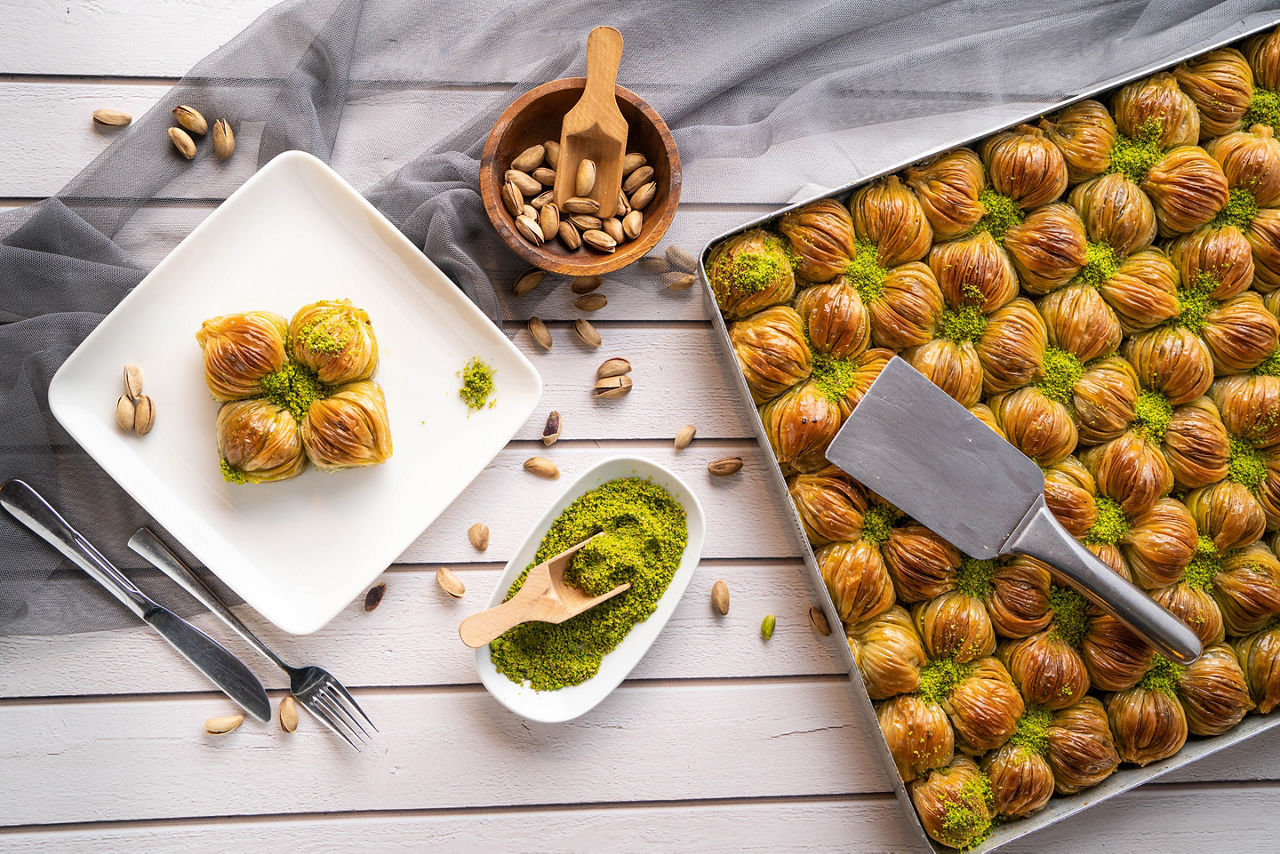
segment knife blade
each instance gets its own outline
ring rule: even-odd
[[[880,373],[827,448],[827,459],[966,554],[982,560],[1019,552],[1047,562],[1072,587],[1111,614],[1168,657],[1185,664],[1198,657],[1202,648],[1196,633],[1135,586],[1118,575],[1066,532],[1044,503],[1044,475],[1037,465],[902,359],[895,356]]]
[[[0,503],[16,520],[35,533],[76,564],[154,630],[185,658],[250,715],[265,723],[271,718],[270,702],[261,683],[238,658],[213,639],[144,594],[28,484],[18,479],[10,479],[0,487]]]

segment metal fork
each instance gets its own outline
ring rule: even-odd
[[[216,615],[259,652],[281,668],[290,677],[290,690],[295,699],[329,729],[341,736],[357,751],[372,738],[369,729],[378,732],[376,727],[345,687],[327,671],[317,666],[295,667],[283,660],[250,631],[194,573],[149,529],[143,526],[129,540],[130,548],[161,570]]]

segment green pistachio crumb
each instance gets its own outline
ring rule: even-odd
[[[1088,629],[1089,609],[1088,601],[1080,594],[1069,588],[1053,585],[1051,589],[1051,606],[1053,613],[1051,629],[1058,638],[1073,647],[1077,647]]]
[[[855,252],[845,271],[845,275],[850,284],[857,290],[864,303],[869,305],[882,294],[887,272],[884,267],[879,264],[877,247],[872,242],[860,240],[855,242]]]
[[[1143,391],[1139,396],[1135,404],[1134,423],[1149,442],[1159,444],[1163,441],[1173,414],[1173,407],[1162,393],[1155,391]]]
[[[466,404],[472,413],[486,406],[492,407],[494,402],[489,399],[495,388],[493,369],[477,357],[473,357],[466,362],[462,371],[462,384],[459,390],[459,396]]]
[[[1280,377],[1280,347],[1270,353],[1258,366],[1253,369],[1254,374],[1260,376]]]
[[[996,563],[992,560],[982,560],[964,557],[957,572],[957,589],[966,595],[980,599],[988,593],[996,570]]]
[[[965,305],[957,311],[947,310],[943,312],[941,324],[941,336],[955,343],[971,342],[980,337],[987,324],[987,318],[977,306]]]
[[[1253,194],[1247,189],[1240,187],[1230,189],[1228,203],[1218,212],[1211,224],[1217,226],[1234,226],[1244,231],[1258,214],[1259,206]]]
[[[1068,406],[1073,397],[1075,387],[1083,373],[1084,369],[1079,359],[1070,352],[1051,346],[1046,349],[1043,361],[1043,377],[1037,384],[1041,392],[1048,398]]]
[[[232,467],[230,463],[225,458],[221,458],[219,464],[225,482],[236,484],[244,484],[248,482],[246,475],[242,472]]]
[[[854,361],[846,359],[836,359],[814,352],[813,357],[813,368],[811,378],[831,403],[838,403],[844,399],[857,380],[858,370]]]
[[[1040,706],[1032,706],[1027,708],[1023,715],[1018,719],[1016,732],[1010,739],[1010,743],[1022,746],[1042,756],[1046,755],[1048,751],[1048,729],[1052,722],[1052,712]]]
[[[296,420],[301,421],[314,401],[327,395],[330,391],[326,387],[309,368],[289,358],[281,369],[262,378],[259,383],[264,396],[281,407],[290,411]]]
[[[1160,160],[1164,153],[1159,144],[1159,139],[1163,132],[1163,126],[1157,117],[1152,116],[1147,119],[1134,137],[1130,138],[1122,134],[1118,134],[1111,152],[1108,172],[1124,174],[1136,184],[1141,184],[1152,167]]]
[[[1095,287],[1100,287],[1115,275],[1119,267],[1119,260],[1115,252],[1107,243],[1089,241],[1086,246],[1085,263],[1078,273],[1073,277],[1072,281],[1089,285]]]
[[[1261,88],[1255,88],[1250,106],[1244,117],[1244,126],[1248,127],[1254,124],[1260,124],[1269,125],[1280,134],[1280,94],[1273,91]]]
[[[970,234],[987,232],[998,242],[1002,241],[1008,230],[1023,221],[1025,215],[1014,199],[990,189],[984,189],[979,195],[979,203],[985,212]]]
[[[1176,697],[1177,685],[1182,674],[1186,668],[1171,661],[1159,654],[1155,654],[1151,667],[1143,677],[1139,684],[1143,689],[1162,692],[1171,697]]]
[[[1231,437],[1229,441],[1230,447],[1228,480],[1245,486],[1252,491],[1256,491],[1267,478],[1267,464],[1262,454],[1247,441],[1238,437]]]
[[[1195,554],[1185,570],[1183,580],[1190,587],[1206,592],[1211,592],[1213,581],[1221,569],[1220,557],[1212,539],[1202,534],[1198,538]]]
[[[1086,533],[1083,539],[1088,544],[1098,544],[1115,545],[1123,540],[1128,531],[1129,526],[1121,507],[1117,502],[1103,496],[1095,496],[1094,501],[1097,512],[1097,521]]]
[[[993,824],[991,813],[994,803],[994,797],[989,779],[985,774],[980,773],[975,777],[965,782],[958,791],[955,799],[946,805],[942,824],[945,835],[956,841],[963,841],[963,846],[967,849],[980,844],[990,833]]]
[[[928,703],[939,704],[948,699],[958,684],[968,677],[972,669],[971,665],[957,662],[949,658],[933,660],[921,668],[917,692]]]
[[[767,641],[772,637],[776,623],[776,619],[774,615],[770,614],[764,617],[760,629],[762,638]]]
[[[868,543],[875,545],[885,542],[888,538],[892,527],[892,518],[888,509],[874,504],[863,515],[863,525],[861,538]]]

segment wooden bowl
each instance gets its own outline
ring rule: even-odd
[[[536,87],[519,98],[500,116],[487,140],[482,154],[480,176],[481,195],[490,221],[512,250],[535,267],[554,273],[576,276],[596,275],[616,271],[640,258],[656,245],[669,226],[677,207],[682,182],[680,159],[669,128],[652,107],[634,93],[622,87],[615,87],[619,107],[630,128],[626,151],[643,153],[655,171],[656,196],[644,210],[643,228],[637,238],[620,244],[613,253],[602,253],[585,246],[572,253],[556,238],[536,247],[518,234],[514,219],[499,198],[505,173],[512,159],[528,147],[549,140],[559,141],[562,118],[578,102],[585,85],[585,77],[558,79]]]

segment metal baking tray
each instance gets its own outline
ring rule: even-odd
[[[1072,796],[1054,796],[1043,810],[1029,817],[996,824],[989,837],[972,851],[989,852],[1117,795],[1280,725],[1280,709],[1268,716],[1249,715],[1233,730],[1216,738],[1191,736],[1177,755],[1142,768],[1123,767],[1100,784]],[[699,260],[699,279],[712,306],[718,306],[707,275],[706,264],[711,248],[729,237],[760,226],[773,224],[784,213],[822,198],[847,199],[855,189],[944,152],[975,143],[992,134],[1053,113],[1073,103],[1090,98],[1103,100],[1119,87],[1152,74],[1171,69],[1182,62],[1219,47],[1234,46],[1250,36],[1278,25],[1279,16],[1265,24],[1256,26],[1108,82],[1014,121],[993,126],[979,133],[931,148],[909,159],[835,189],[789,205],[716,236],[703,247]],[[726,322],[717,308],[712,317],[722,356],[728,360],[741,399],[753,414],[750,421],[766,460],[766,477],[777,501],[784,505],[814,588],[832,627],[843,625],[826,588],[799,516],[790,499],[783,472],[772,451],[761,420],[731,346]],[[907,816],[907,821],[923,847],[944,854],[956,850],[938,845],[927,836],[894,763],[884,738],[875,739],[883,764]],[[873,703],[862,681],[847,643],[840,643],[841,655],[849,673],[854,704],[866,724],[880,734]]]

